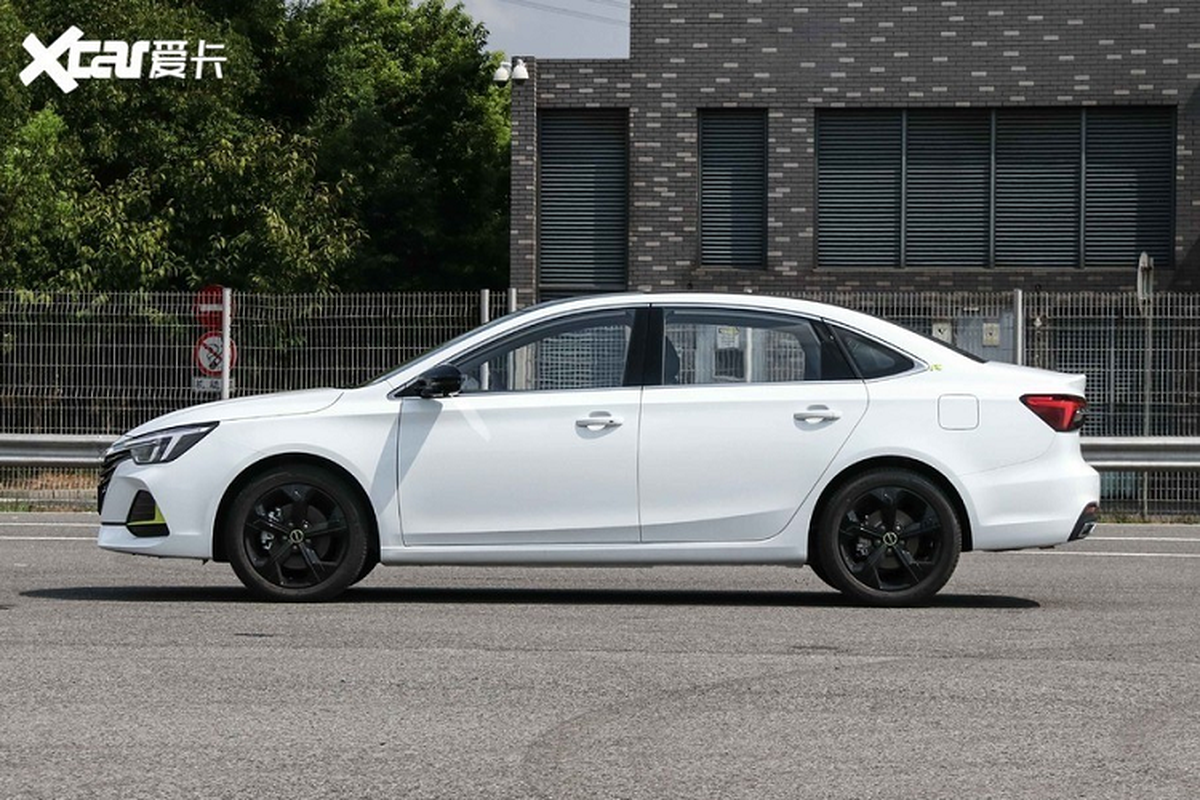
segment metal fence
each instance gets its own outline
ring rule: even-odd
[[[0,433],[119,433],[167,411],[219,398],[219,384],[200,373],[194,356],[209,326],[198,323],[194,295],[173,293],[59,295],[0,292]],[[437,293],[275,296],[239,294],[234,297],[232,332],[235,350],[232,375],[234,396],[321,386],[358,385],[507,310],[510,298],[507,292]]]
[[[800,296],[862,310],[947,341],[989,359],[1087,374],[1090,413],[1085,436],[1197,436],[1200,426],[1200,295],[1161,294],[1145,303],[1132,294],[1017,292],[1005,293],[808,293]],[[208,326],[200,324],[194,295],[177,293],[57,294],[0,291],[0,434],[115,434],[172,409],[219,397],[213,378],[204,379],[195,366],[195,352]],[[272,296],[240,294],[233,296],[232,336],[237,354],[231,374],[233,396],[320,386],[358,385],[514,306],[515,296],[505,291],[486,292]],[[1200,514],[1200,474],[1172,473],[1142,475],[1105,474],[1104,498],[1107,508],[1167,514]],[[70,480],[31,469],[0,469],[0,496],[57,499]]]

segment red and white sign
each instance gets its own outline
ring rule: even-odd
[[[221,375],[224,357],[223,337],[220,331],[209,331],[200,338],[195,347],[194,354],[194,360],[199,371],[205,375],[216,377]],[[229,345],[230,371],[236,363],[237,348],[231,338]]]
[[[195,299],[193,308],[196,321],[204,328],[220,328],[222,324],[223,307],[223,287],[219,285],[208,285],[199,290]]]

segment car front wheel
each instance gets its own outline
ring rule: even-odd
[[[248,589],[263,600],[316,601],[332,599],[357,580],[367,563],[369,548],[367,520],[361,502],[344,479],[324,469],[306,464],[277,467],[255,478],[238,492],[224,530],[226,550],[235,573]]]
[[[943,490],[923,475],[904,469],[880,469],[862,473],[837,489],[824,508],[817,533],[819,572],[830,584],[852,598],[875,606],[901,606],[919,604],[929,599],[947,583],[957,564],[961,548],[961,522]]]

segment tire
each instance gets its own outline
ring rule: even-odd
[[[923,603],[939,591],[951,577],[961,552],[962,529],[958,516],[943,490],[923,475],[903,469],[875,469],[859,475],[837,489],[826,506],[817,528],[817,574],[849,597],[872,606],[907,606]]]
[[[805,563],[817,577],[824,583],[832,588],[837,588],[829,579],[824,571],[819,558],[815,557]]]
[[[368,577],[372,572],[379,562],[371,553],[367,557],[364,561],[363,567],[353,581],[351,585],[355,585]]]
[[[280,466],[255,478],[236,495],[224,530],[226,550],[236,575],[257,598],[275,601],[322,601],[334,598],[363,575],[370,548],[366,513],[357,495],[345,480],[327,470],[309,465]]]

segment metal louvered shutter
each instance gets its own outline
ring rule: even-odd
[[[1002,267],[1076,267],[1080,261],[1081,117],[1079,110],[996,111],[995,171],[995,264]]]
[[[592,291],[619,291],[627,289],[628,227],[628,124],[625,110],[547,110],[539,113],[538,287],[564,294]]]
[[[705,110],[700,112],[700,213],[701,265],[706,266],[760,268],[765,266],[766,210],[766,114],[761,111],[729,110]]]
[[[991,114],[986,111],[939,110],[935,111],[908,111],[907,125],[905,265],[914,267],[943,266],[983,267],[989,264],[991,169]]]
[[[1174,108],[1095,108],[1086,110],[1085,225],[1085,265],[1134,267],[1142,252],[1149,252],[1159,266],[1171,266],[1173,253]]]
[[[903,118],[901,111],[856,111],[821,112],[818,117],[817,144],[817,259],[819,267],[877,267],[898,266],[900,262],[900,236]]]

